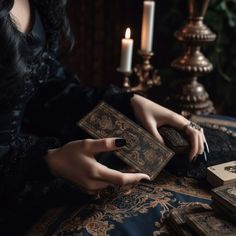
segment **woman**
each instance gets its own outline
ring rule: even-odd
[[[163,143],[163,141],[156,128],[168,124],[182,130],[185,126],[186,134],[190,137],[192,146],[189,156],[190,161],[204,151],[204,133],[196,129],[185,118],[138,95],[126,94],[111,88],[105,91],[99,92],[89,88],[83,88],[76,77],[69,74],[63,67],[57,59],[58,50],[62,39],[71,40],[68,21],[65,12],[66,0],[0,0],[0,110],[0,193],[2,220],[13,213],[15,209],[34,187],[35,183],[47,183],[60,177],[73,183],[88,194],[94,194],[110,185],[125,185],[137,183],[142,179],[150,180],[147,175],[140,173],[122,173],[104,166],[96,161],[95,154],[102,152],[112,151],[120,148],[125,145],[125,140],[115,137],[99,140],[87,139],[83,132],[76,127],[75,123],[97,104],[101,100],[105,100],[113,106],[130,116],[134,115],[139,122],[152,134]],[[127,104],[125,109],[121,107]]]

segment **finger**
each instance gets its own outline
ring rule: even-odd
[[[144,127],[155,137],[163,144],[164,144],[164,141],[162,137],[159,133],[157,127],[157,125],[155,121],[150,121],[146,123],[145,122]]]
[[[204,151],[208,153],[210,152],[208,144],[204,133],[204,129],[202,127],[201,132],[202,137],[204,144],[203,142],[204,147]]]
[[[109,187],[110,186],[112,185],[106,182],[100,181],[96,181],[92,180],[90,181],[88,182],[90,183],[86,183],[81,186],[81,184],[79,187],[83,192],[95,194]]]
[[[191,148],[189,156],[189,160],[192,161],[197,154],[198,152],[198,137],[197,132],[192,133],[194,132],[192,132],[190,136],[191,142]]]
[[[193,157],[192,162],[196,162],[198,157],[197,155]]]
[[[83,193],[93,196],[93,195],[97,195],[99,193],[96,191],[92,191],[85,189],[87,188],[79,187],[79,190]]]
[[[135,184],[139,182],[143,179],[150,180],[150,178],[148,175],[141,173],[123,173],[119,171],[111,169],[99,163],[100,165],[99,169],[100,175],[101,180],[105,181],[111,184],[122,185],[120,186],[126,185],[130,185]]]
[[[205,150],[203,153],[204,154],[204,158],[205,162],[209,161],[207,160],[207,156]]]
[[[100,191],[105,189],[109,187],[110,186],[112,185],[106,182],[97,180],[95,182],[93,179],[92,184],[88,185],[87,188],[88,190],[93,191]]]
[[[207,153],[210,153],[210,151],[208,143],[205,138],[205,142],[204,142]]]
[[[121,138],[106,138],[104,139],[89,139],[85,140],[85,147],[86,151],[87,151],[91,153],[95,153],[112,151],[117,150],[126,145],[126,140]]]
[[[204,141],[201,133],[199,133],[198,138],[198,143],[199,147],[198,154],[201,155],[203,154],[204,150]]]
[[[208,153],[210,153],[209,146],[205,136],[204,131],[202,135],[203,135],[204,147],[205,145],[205,151]]]
[[[205,133],[204,135],[204,130],[205,129],[201,128],[200,132],[204,142],[206,142]]]
[[[93,190],[95,191],[91,190],[83,189],[81,187],[81,191],[86,194],[93,196],[98,195],[100,191],[97,191]]]
[[[85,193],[89,195],[94,196],[100,193],[98,192],[100,191],[93,191],[85,190]]]

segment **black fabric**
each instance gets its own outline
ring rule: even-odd
[[[20,218],[24,219],[26,215],[30,212],[35,215],[43,209],[43,198],[47,198],[50,192],[53,187],[56,180],[51,174],[43,158],[47,154],[47,150],[56,148],[71,140],[83,138],[88,136],[76,127],[76,122],[98,103],[102,98],[129,116],[133,115],[129,108],[129,101],[133,94],[127,94],[112,86],[106,89],[100,91],[92,88],[86,88],[81,85],[79,79],[65,70],[57,58],[59,46],[60,32],[57,23],[52,21],[48,14],[53,14],[53,10],[49,1],[35,1],[36,6],[32,5],[34,13],[34,24],[30,33],[24,34],[20,33],[22,37],[22,56],[27,61],[28,73],[26,77],[22,79],[23,89],[20,95],[15,99],[8,98],[9,104],[0,107],[0,212],[0,226],[5,226],[7,230],[3,235],[11,235],[8,224],[19,225],[23,231],[25,222],[19,221]],[[63,184],[74,193],[78,191],[66,183]],[[20,235],[20,230],[14,226],[11,230],[18,232],[13,235]],[[12,218],[22,223],[13,222]],[[58,192],[52,196],[58,197]],[[59,196],[63,191],[61,187]],[[125,107],[120,106],[126,103]],[[70,199],[74,198],[70,194]],[[0,231],[0,235],[4,231]]]

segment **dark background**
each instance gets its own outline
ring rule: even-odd
[[[134,54],[134,65],[140,61],[137,51],[140,46],[140,42],[143,0],[69,0],[68,5],[68,11],[72,27],[76,40],[76,47],[71,53],[63,57],[63,60],[69,69],[77,73],[85,84],[101,87],[112,82],[121,85],[121,76],[115,71],[119,65],[120,55],[120,41],[123,36],[127,27],[130,27],[132,31],[132,37],[135,41]],[[236,116],[236,8],[236,0],[214,0],[210,3],[205,22],[218,36],[215,42],[206,46],[203,50],[206,56],[213,62],[215,69],[212,73],[203,77],[200,80],[206,87],[220,114],[231,115]],[[171,83],[178,75],[170,69],[171,61],[181,54],[182,47],[173,37],[174,32],[180,28],[185,22],[187,15],[187,1],[179,0],[157,0],[156,5],[155,32],[154,43],[155,56],[152,62],[159,70],[164,83]]]

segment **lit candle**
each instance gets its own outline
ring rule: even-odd
[[[154,24],[155,8],[155,2],[153,1],[144,1],[143,17],[142,28],[141,47],[141,51],[150,52],[152,51],[153,41]]]
[[[131,39],[131,32],[130,28],[127,28],[125,35],[125,38],[122,39],[121,55],[120,70],[124,72],[130,72],[132,67],[132,63],[133,47],[133,39]]]

